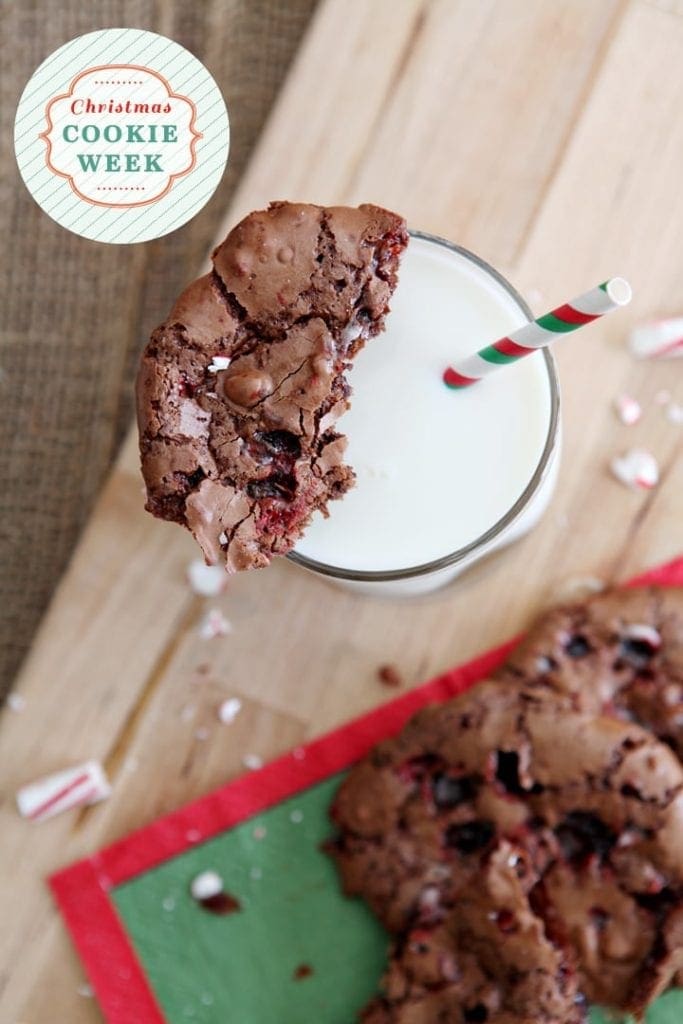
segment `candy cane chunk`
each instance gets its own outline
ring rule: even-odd
[[[17,806],[22,817],[35,821],[43,821],[72,808],[94,804],[109,797],[111,789],[101,764],[95,761],[90,761],[75,767],[70,768],[42,778],[21,788],[16,795]]]
[[[621,394],[615,401],[615,409],[619,418],[624,425],[634,425],[642,418],[642,409],[639,403],[633,398],[626,394]]]
[[[624,485],[633,489],[653,489],[659,481],[659,471],[657,462],[654,456],[647,450],[634,448],[622,455],[613,459],[610,464],[613,475]]]
[[[217,596],[225,590],[227,582],[227,577],[224,569],[220,566],[206,565],[201,559],[196,559],[189,564],[187,570],[188,581],[193,592],[200,596],[208,597]]]
[[[642,324],[633,329],[629,337],[629,347],[632,354],[640,359],[654,359],[683,357],[683,317],[675,317]]]

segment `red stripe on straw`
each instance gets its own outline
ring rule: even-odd
[[[72,782],[55,793],[32,811],[28,816],[31,820],[40,816],[50,809],[89,779],[88,774],[82,774],[75,778]]]
[[[598,318],[601,314],[589,314],[580,311],[568,304],[565,304],[552,311],[552,315],[566,323],[579,324],[587,324]]]
[[[509,338],[505,337],[496,342],[492,347],[504,354],[512,356],[524,356],[535,351],[534,347],[529,347],[521,345]]]
[[[467,386],[476,383],[477,378],[471,378],[461,374],[451,367],[448,367],[443,374],[443,380],[448,386],[457,388]]]

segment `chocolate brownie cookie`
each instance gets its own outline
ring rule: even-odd
[[[147,489],[147,509],[156,516],[188,526],[211,564],[224,560],[228,571],[265,566],[274,555],[289,552],[316,509],[327,515],[327,501],[341,496],[353,483],[354,473],[343,461],[345,438],[335,430],[335,421],[348,408],[350,389],[345,375],[352,359],[367,339],[381,331],[397,279],[398,262],[408,239],[403,219],[375,206],[325,208],[303,204],[275,203],[246,217],[214,252],[212,272],[194,283],[180,296],[168,318],[153,334],[143,355],[137,385],[142,470]]]
[[[550,689],[566,697],[575,709],[613,715],[642,724],[671,746],[683,759],[683,590],[652,588],[607,591],[586,601],[554,609],[542,617],[531,629],[498,675],[502,678]]]
[[[683,965],[683,946],[680,940],[683,899],[683,769],[670,749],[636,724],[575,712],[539,691],[487,680],[453,701],[420,711],[396,739],[381,744],[349,774],[339,791],[332,812],[340,833],[332,847],[347,893],[363,896],[387,928],[402,939],[415,929],[447,928],[456,961],[460,950],[476,951],[478,964],[498,987],[498,1004],[509,1020],[576,1020],[557,1008],[576,997],[572,969],[577,968],[580,992],[589,1000],[637,1012],[668,985]],[[503,842],[513,843],[520,886],[514,897],[498,887],[497,931],[472,932],[468,907],[479,904],[497,877],[499,851]],[[506,972],[511,942],[524,944],[531,916],[556,955],[538,965],[539,945],[527,940],[528,965]],[[405,1022],[388,990],[378,1005],[387,1006],[384,1020]],[[515,985],[523,985],[526,1004],[514,995]],[[401,969],[402,956],[395,956],[390,972]],[[432,1024],[439,1016],[414,1018]]]
[[[564,949],[547,935],[542,921],[529,905],[528,890],[534,872],[523,870],[527,851],[510,841],[500,840],[489,854],[476,884],[459,895],[456,910],[444,911],[444,917],[419,921],[399,938],[390,952],[389,966],[382,982],[383,995],[375,999],[361,1016],[365,1024],[417,1024],[485,1022],[489,1024],[580,1024],[584,1019],[584,998],[578,993],[576,972]]]

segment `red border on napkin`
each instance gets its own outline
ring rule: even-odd
[[[356,719],[189,804],[50,877],[49,883],[109,1024],[167,1024],[109,894],[117,886],[355,763],[381,740],[396,733],[420,707],[455,696],[499,666],[517,642],[515,638]],[[631,580],[626,586],[683,586],[683,556]]]

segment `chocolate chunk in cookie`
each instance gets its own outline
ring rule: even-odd
[[[137,389],[142,469],[147,489],[147,509],[155,515],[188,526],[211,564],[224,561],[229,571],[266,566],[273,555],[288,553],[316,510],[327,514],[327,501],[340,497],[354,482],[353,470],[342,462],[346,440],[335,428],[336,419],[348,408],[350,388],[345,375],[352,360],[368,338],[381,332],[397,280],[398,261],[407,243],[406,223],[397,215],[367,204],[357,209],[278,203],[246,217],[213,253],[213,272],[193,283],[180,297],[167,320],[154,332],[141,360]]]

